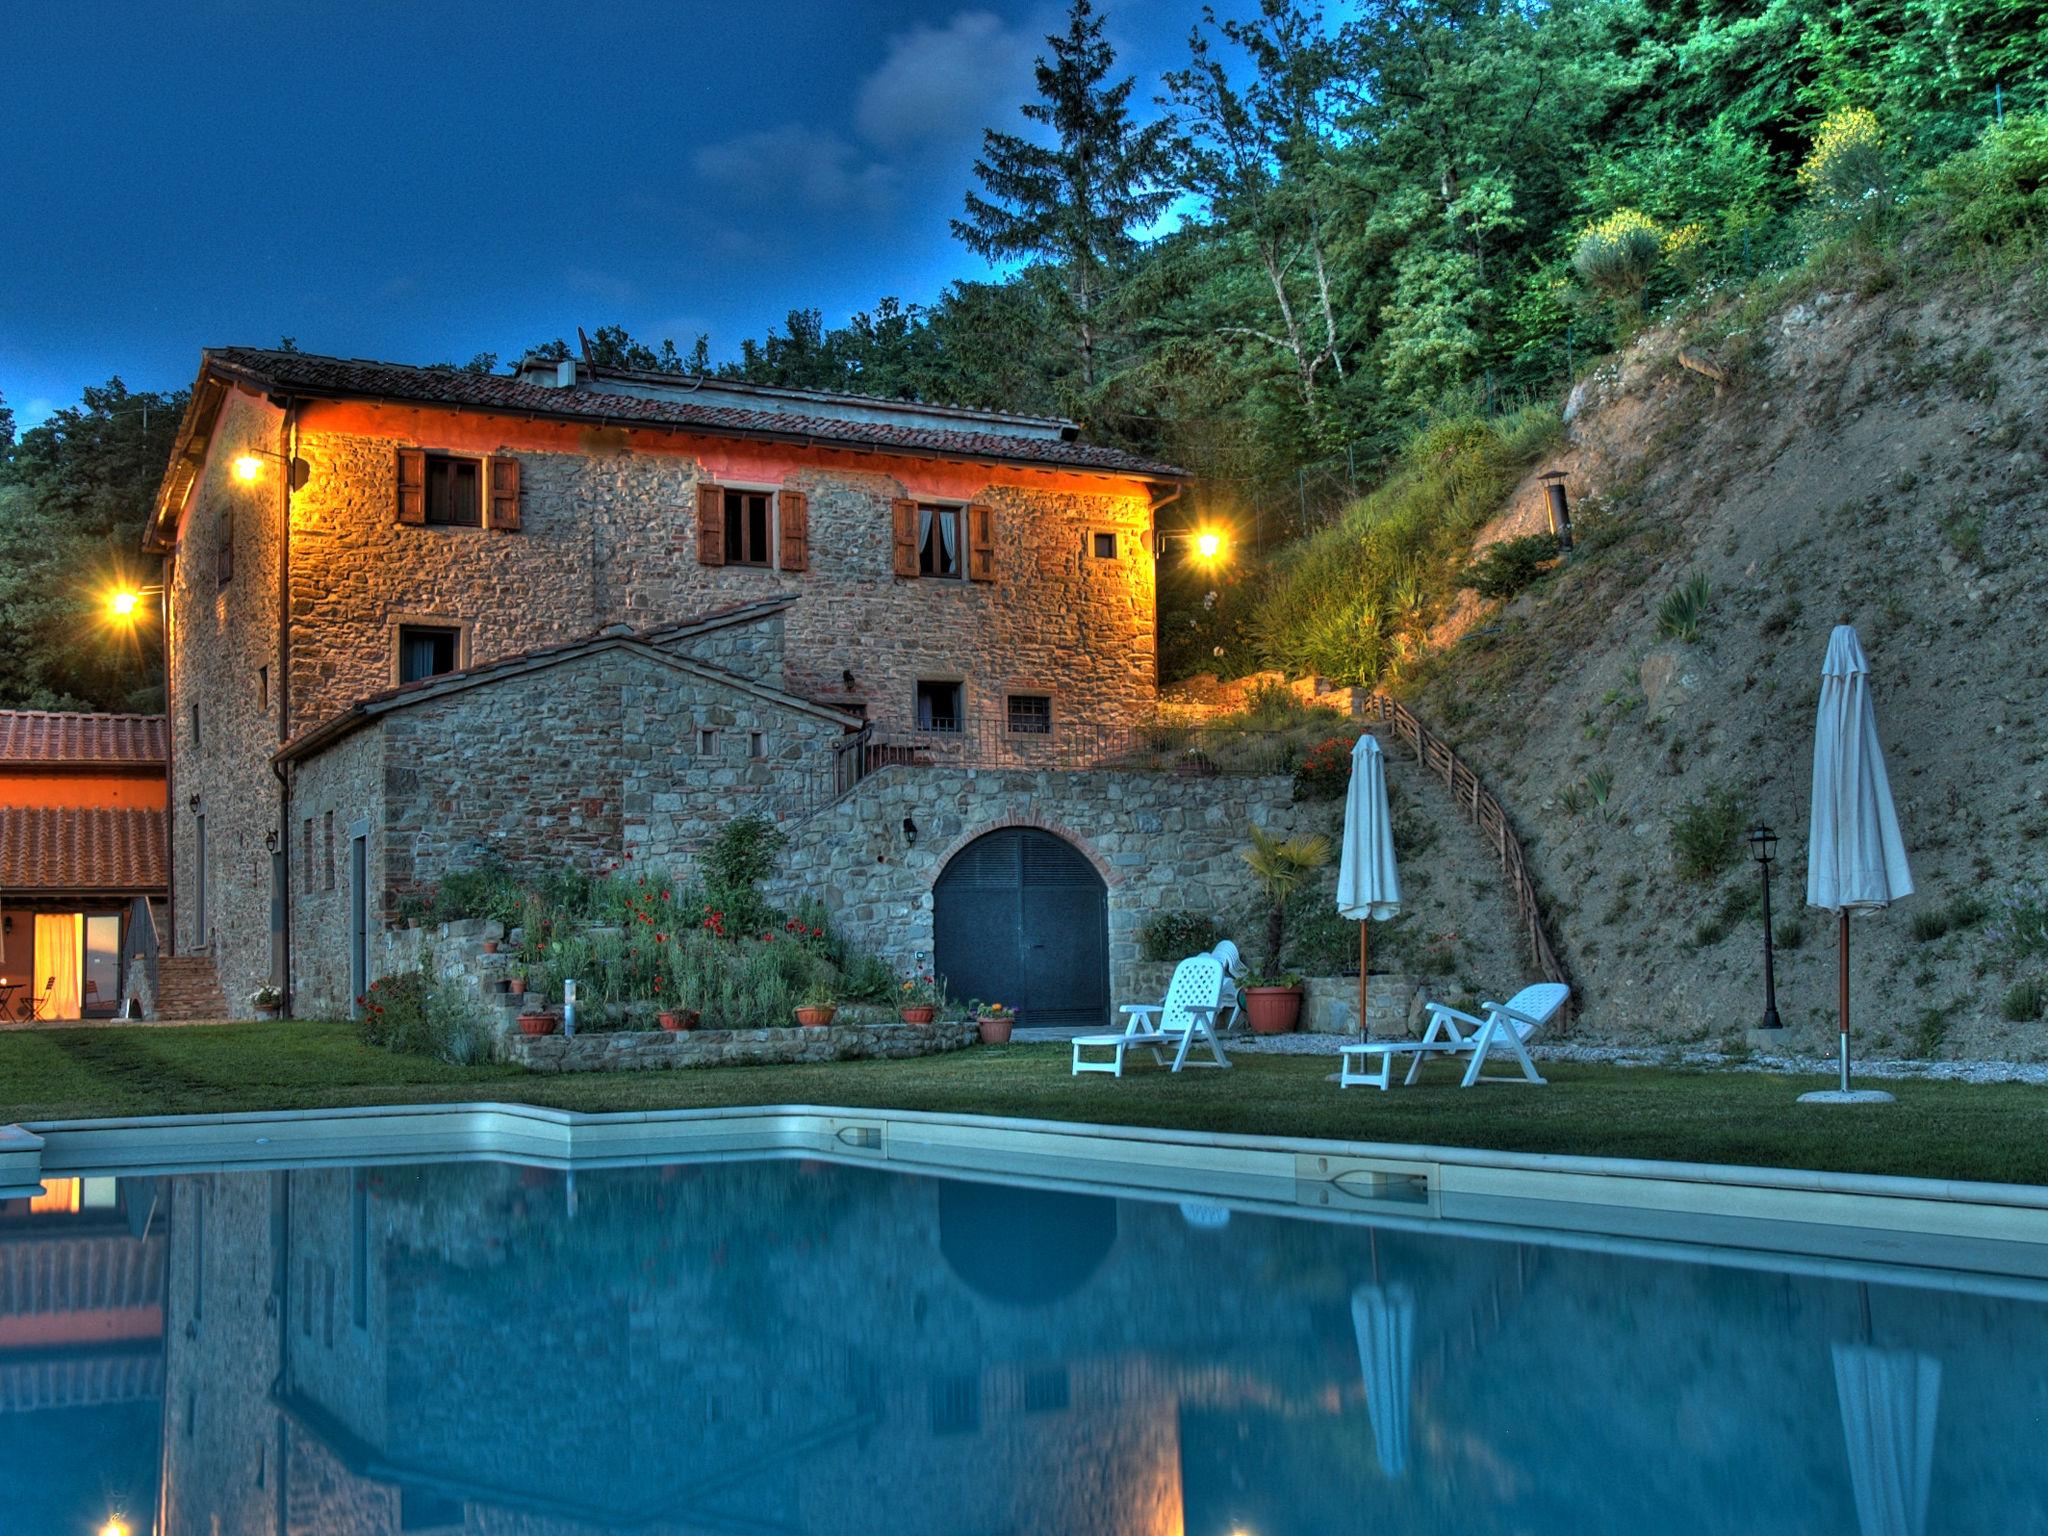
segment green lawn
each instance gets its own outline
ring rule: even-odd
[[[171,1028],[106,1028],[0,1033],[0,1123],[93,1116],[370,1105],[487,1098],[590,1111],[790,1103],[986,1113],[1106,1123],[2031,1182],[2048,1182],[2048,1091],[2022,1085],[1977,1086],[1917,1081],[1889,1084],[1900,1100],[1893,1107],[1829,1108],[1794,1105],[1794,1096],[1819,1081],[1758,1074],[1549,1064],[1549,1087],[1497,1086],[1461,1091],[1452,1068],[1439,1065],[1429,1082],[1387,1093],[1328,1084],[1331,1058],[1242,1055],[1234,1071],[1166,1074],[1147,1063],[1120,1081],[1101,1074],[1071,1079],[1064,1046],[982,1048],[919,1060],[602,1075],[541,1075],[506,1066],[458,1068],[363,1047],[347,1024],[291,1022]]]

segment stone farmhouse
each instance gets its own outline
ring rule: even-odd
[[[499,376],[229,347],[206,352],[146,537],[165,567],[171,882],[166,950],[211,962],[234,1014],[268,983],[300,1014],[337,1013],[411,953],[394,932],[404,900],[487,857],[525,868],[640,859],[681,874],[701,841],[742,810],[769,815],[791,835],[786,891],[818,893],[848,936],[903,965],[939,963],[958,992],[1019,1001],[1043,1021],[1100,1019],[1148,911],[1224,898],[1251,805],[1274,799],[1271,785],[1108,771],[1104,747],[1154,714],[1159,515],[1187,478],[1172,466],[1081,441],[1072,422],[545,361]]]

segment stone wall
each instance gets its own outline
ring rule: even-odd
[[[1423,1027],[1422,1002],[1427,992],[1412,976],[1374,972],[1370,978],[1367,1003],[1369,1039],[1419,1038]],[[1298,1029],[1305,1033],[1354,1035],[1357,1030],[1357,976],[1312,976],[1304,978],[1305,996]],[[1164,996],[1176,962],[1141,961],[1128,972],[1132,1000],[1158,1000]]]
[[[976,1042],[977,1026],[970,1020],[917,1025],[888,1022],[836,1024],[818,1028],[797,1027],[743,1030],[581,1032],[572,1038],[561,1035],[529,1036],[509,1032],[499,1043],[500,1058],[543,1072],[573,1072],[702,1068],[722,1066],[809,1063],[876,1058],[901,1059],[955,1051]]]
[[[169,723],[173,770],[169,811],[176,927],[163,935],[167,951],[192,954],[209,935],[223,990],[235,1015],[247,1016],[251,991],[274,979],[271,933],[272,859],[264,840],[276,827],[280,788],[267,761],[280,743],[277,572],[284,469],[276,457],[260,457],[256,479],[244,483],[231,472],[233,458],[249,450],[279,453],[281,413],[237,392],[223,404],[205,474],[195,487],[175,552],[163,569],[172,615],[168,633]],[[204,815],[207,848],[204,913],[198,881],[199,818]],[[232,543],[232,572],[222,580],[221,550]]]
[[[933,885],[951,857],[984,833],[1015,825],[1035,826],[1062,836],[1091,860],[1106,882],[1111,991],[1117,1000],[1132,997],[1141,925],[1156,912],[1184,908],[1207,912],[1230,911],[1253,900],[1257,892],[1241,854],[1254,823],[1285,837],[1307,816],[1293,804],[1291,780],[1275,777],[1182,778],[1171,774],[1105,771],[1035,772],[891,766],[870,775],[845,799],[795,828],[772,898],[785,905],[806,894],[822,899],[842,936],[904,970],[933,953]],[[907,817],[918,825],[917,847],[907,847],[901,827]]]
[[[293,1011],[301,1017],[336,1017],[348,1015],[352,1001],[348,948],[352,891],[349,841],[352,827],[367,828],[365,909],[370,930],[368,980],[390,972],[380,960],[381,929],[389,911],[381,872],[390,842],[385,815],[385,744],[379,729],[361,730],[294,768],[290,859],[293,886],[290,910]]]

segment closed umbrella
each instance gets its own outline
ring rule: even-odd
[[[1377,1458],[1386,1477],[1399,1479],[1405,1472],[1410,1437],[1411,1393],[1416,1302],[1412,1290],[1404,1284],[1374,1284],[1357,1286],[1352,1293],[1351,1308]]]
[[[1913,892],[1913,883],[1884,764],[1869,686],[1868,665],[1853,625],[1839,625],[1833,631],[1823,669],[1815,735],[1806,904],[1838,914],[1839,1090],[1802,1096],[1802,1102],[1885,1102],[1891,1095],[1877,1092],[1850,1093],[1849,915],[1852,911],[1881,909]]]
[[[1915,1351],[1882,1349],[1867,1343],[1844,1343],[1833,1346],[1833,1361],[1859,1529],[1863,1536],[1920,1536],[1925,1531],[1941,1376],[1940,1361]]]
[[[1353,749],[1335,901],[1341,916],[1360,923],[1359,1037],[1364,1040],[1367,1028],[1367,921],[1391,919],[1399,912],[1400,892],[1388,808],[1383,755],[1375,738],[1369,733],[1361,735]]]

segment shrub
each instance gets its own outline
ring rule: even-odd
[[[1657,631],[1661,636],[1690,644],[1699,640],[1703,620],[1711,604],[1712,590],[1710,581],[1705,576],[1694,576],[1670,592],[1659,605],[1657,616]]]
[[[1296,797],[1305,800],[1329,800],[1345,797],[1350,779],[1353,741],[1333,736],[1316,744],[1296,764],[1293,775]]]
[[[1514,597],[1538,580],[1559,557],[1558,539],[1548,534],[1534,534],[1501,541],[1489,546],[1482,556],[1468,565],[1459,585],[1472,589],[1484,598],[1505,600]]]
[[[2048,986],[2037,979],[2029,977],[2015,983],[2005,992],[2001,1005],[2002,1017],[2011,1022],[2029,1022],[2039,1019],[2048,1009]]]
[[[1700,882],[1715,878],[1739,862],[1751,813],[1747,795],[1728,786],[1718,786],[1690,802],[1672,819],[1671,836],[1674,870],[1682,880]]]
[[[364,1043],[395,1052],[430,1056],[457,1065],[469,1064],[485,1055],[490,1030],[476,1015],[461,989],[436,979],[424,963],[420,969],[379,978],[362,997],[358,1033]]]
[[[1142,925],[1139,936],[1142,957],[1149,961],[1175,961],[1211,950],[1225,936],[1222,927],[1212,915],[1186,910],[1171,910],[1155,914]]]
[[[1252,846],[1241,853],[1254,879],[1267,898],[1265,964],[1269,968],[1278,964],[1284,945],[1284,932],[1289,901],[1328,860],[1332,849],[1328,838],[1318,833],[1279,839],[1255,824],[1250,828]]]
[[[1976,145],[1950,158],[1928,174],[1928,186],[1947,213],[1947,229],[1954,237],[1996,247],[2032,247],[2048,234],[2048,111],[2009,114],[2003,123],[1988,129]]]
[[[1572,254],[1573,268],[1587,287],[1626,310],[1634,310],[1662,255],[1665,235],[1655,220],[1632,208],[1622,208],[1583,230]]]
[[[729,820],[699,855],[698,861],[708,905],[722,914],[723,924],[734,935],[769,930],[778,925],[782,916],[759,895],[758,884],[773,873],[777,857],[788,841],[785,835],[764,817],[749,813]]]
[[[1875,114],[1862,108],[1842,108],[1830,113],[1822,122],[1806,160],[1799,166],[1798,181],[1810,200],[1835,221],[1855,223],[1888,207],[1893,199],[1894,176],[1883,130]]]
[[[1988,938],[2006,965],[2016,967],[2048,956],[2048,886],[2040,882],[2021,882],[2001,895],[1986,931]]]
[[[437,921],[472,919],[494,920],[509,925],[518,922],[522,897],[518,881],[500,864],[487,862],[472,869],[451,873],[441,880],[435,892],[430,914]]]

